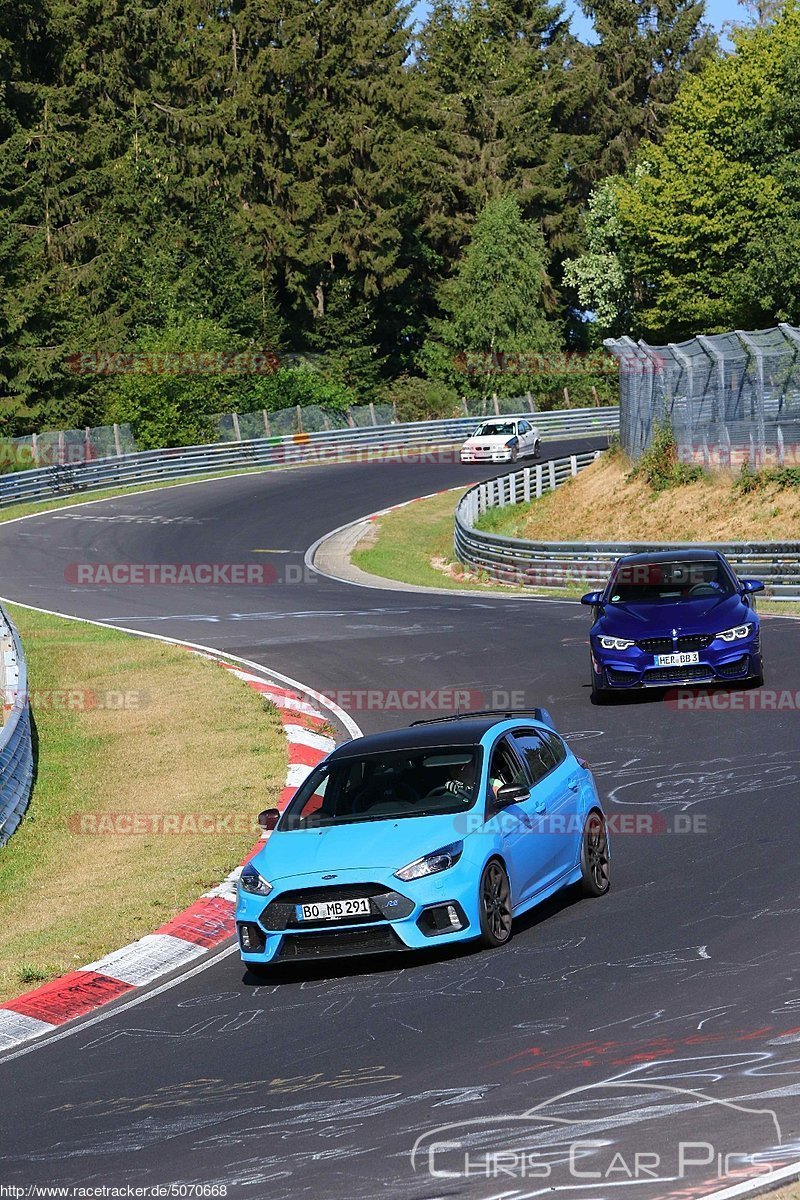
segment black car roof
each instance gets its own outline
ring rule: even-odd
[[[657,550],[626,555],[619,559],[617,563],[636,563],[676,561],[708,560],[710,558],[726,561],[723,555],[718,550],[710,548],[688,548],[681,550],[676,549],[661,551]]]
[[[492,716],[486,716],[430,722],[400,729],[368,735],[346,742],[332,751],[328,757],[329,761],[370,753],[469,745],[476,746],[489,729],[509,719],[503,713]],[[536,719],[533,714],[518,717],[521,724],[527,720],[532,722]]]

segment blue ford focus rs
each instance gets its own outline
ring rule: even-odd
[[[609,887],[609,850],[606,823],[592,775],[557,733],[544,709],[524,714],[473,714],[418,723],[406,729],[359,738],[337,747],[311,772],[282,813],[268,809],[259,819],[272,834],[240,874],[235,917],[242,960],[250,966],[408,949],[475,939],[487,947],[502,946],[512,934],[512,920],[566,885],[578,883],[585,895],[601,896]]]
[[[592,607],[594,619],[590,634],[592,700],[601,704],[614,693],[637,688],[691,685],[700,686],[741,682],[753,687],[764,684],[759,622],[753,595],[765,588],[760,580],[738,578],[723,554],[706,548],[624,556],[616,562],[605,589],[584,595],[581,602]]]

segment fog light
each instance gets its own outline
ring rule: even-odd
[[[238,926],[239,940],[242,951],[246,953],[260,953],[264,950],[266,941],[265,936],[257,924],[246,922],[240,922]]]
[[[447,911],[452,927],[456,929],[461,929],[461,920],[455,907],[452,904],[447,906]]]

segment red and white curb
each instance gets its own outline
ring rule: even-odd
[[[242,868],[264,843],[262,838],[224,881],[152,933],[93,962],[0,1005],[0,1051],[43,1035],[183,966],[233,936],[236,883]],[[217,661],[278,708],[288,743],[288,770],[276,807],[283,808],[310,770],[336,745],[334,739],[321,732],[327,721],[325,714],[297,693],[209,654],[202,655]]]

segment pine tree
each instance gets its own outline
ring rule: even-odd
[[[598,41],[591,54],[597,78],[592,108],[597,145],[595,162],[585,164],[587,180],[594,181],[623,172],[641,139],[659,142],[682,79],[697,72],[716,48],[716,37],[704,23],[704,0],[666,0],[656,5],[647,0],[581,0],[581,8],[594,24]]]

